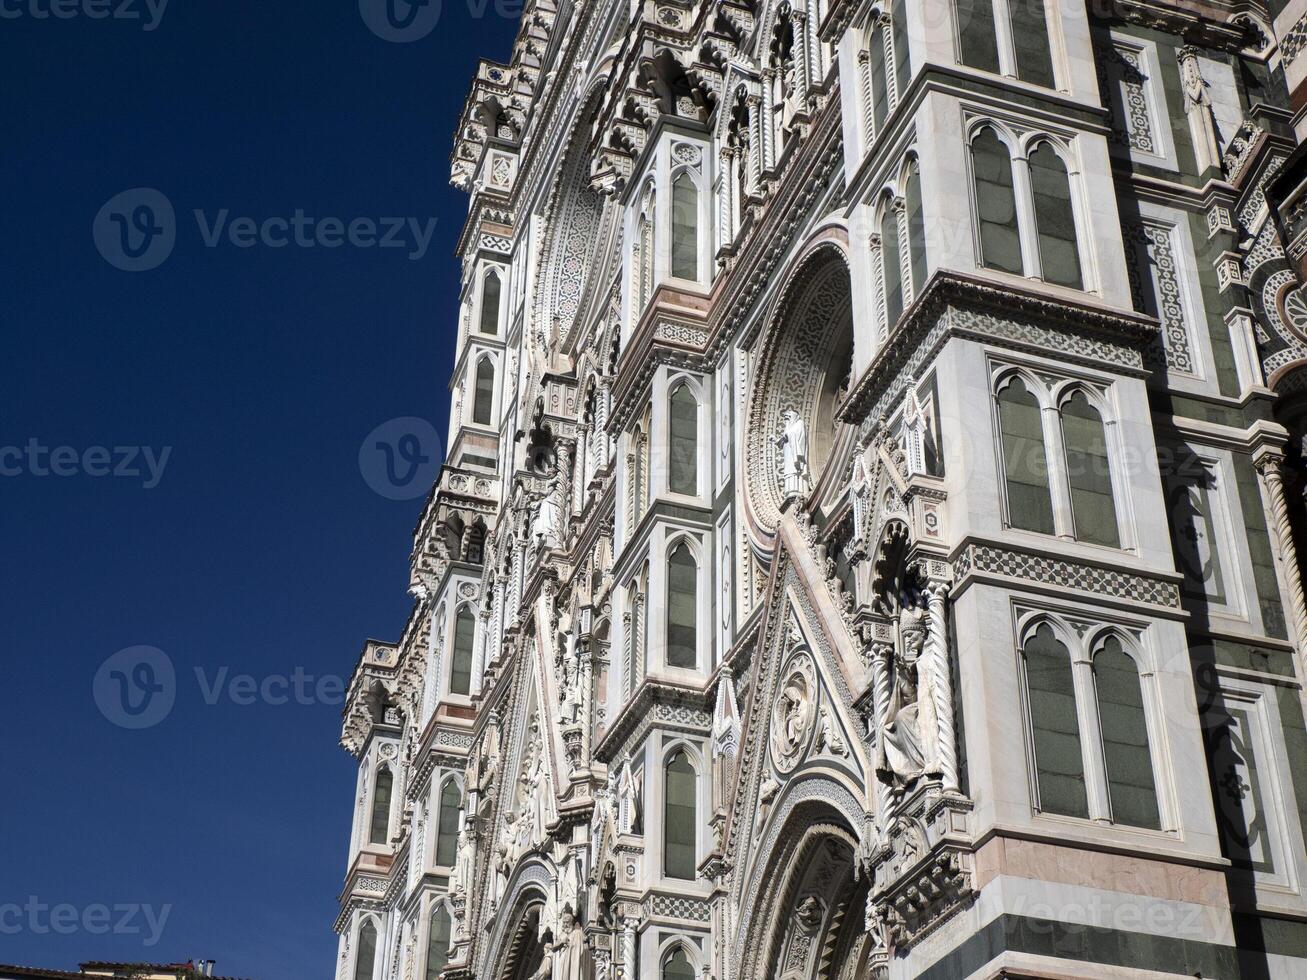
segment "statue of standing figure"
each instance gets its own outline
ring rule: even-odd
[[[915,604],[904,604],[899,617],[899,643],[895,658],[894,683],[876,753],[876,770],[880,779],[899,790],[908,787],[924,774],[938,774],[938,727],[935,715],[935,678],[932,666],[923,656],[927,635],[926,612]]]
[[[544,491],[536,498],[537,504],[531,527],[531,542],[536,548],[542,545],[552,548],[561,548],[563,533],[564,493],[563,481],[559,473],[555,472],[548,480]]]
[[[1220,167],[1222,160],[1222,150],[1208,85],[1202,75],[1197,48],[1187,45],[1178,50],[1178,59],[1185,105],[1200,174],[1210,167]]]
[[[805,422],[795,409],[789,408],[782,413],[783,425],[781,435],[774,441],[782,450],[781,472],[784,499],[788,501],[797,497],[803,497],[811,492],[812,484],[808,453],[808,439]]]

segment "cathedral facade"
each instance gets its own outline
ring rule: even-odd
[[[336,980],[827,980],[989,977],[1301,977],[1307,974],[1307,730],[1304,726],[1303,438],[1307,431],[1307,157],[1306,0],[528,0],[509,60],[480,62],[454,141],[452,181],[468,193],[447,458],[414,532],[410,615],[394,643],[367,642],[348,691],[342,742],[359,764],[340,918]]]

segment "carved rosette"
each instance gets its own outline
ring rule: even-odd
[[[779,772],[786,773],[793,771],[805,755],[810,742],[816,716],[817,691],[815,666],[810,655],[804,651],[794,655],[784,671],[773,706],[770,733],[772,761]]]

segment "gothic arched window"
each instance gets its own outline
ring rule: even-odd
[[[1013,377],[998,394],[1001,437],[1001,449],[1006,485],[1008,524],[1017,528],[1051,534],[1055,529],[1040,403],[1020,377]]]
[[[1160,830],[1160,821],[1140,678],[1135,660],[1124,650],[1119,637],[1109,635],[1093,658],[1093,672],[1100,722],[1112,820],[1117,823]]]
[[[393,786],[393,775],[388,767],[382,767],[377,772],[375,779],[370,820],[369,843],[383,845],[389,842],[390,815]]]
[[[442,901],[435,909],[430,917],[428,945],[426,965],[426,980],[436,980],[448,961],[448,952],[450,943],[451,921],[448,910]]]
[[[1061,405],[1061,419],[1067,475],[1071,497],[1074,534],[1077,539],[1116,548],[1120,546],[1119,534],[1104,425],[1100,414],[1082,391],[1078,391]]]
[[[1045,141],[1028,158],[1042,277],[1045,281],[1078,289],[1082,288],[1082,278],[1070,184],[1066,165],[1051,145]]]
[[[668,560],[667,571],[667,620],[666,663],[672,667],[694,669],[697,665],[697,565],[688,545],[683,540],[673,550]]]
[[[482,288],[480,319],[480,329],[482,333],[494,335],[498,333],[501,298],[501,282],[499,274],[491,269],[484,278]]]
[[[888,75],[886,53],[889,36],[888,26],[877,17],[871,31],[869,55],[870,59],[872,132],[876,135],[881,134],[889,109],[889,92],[890,80]]]
[[[453,867],[457,856],[457,842],[461,804],[461,794],[456,780],[450,777],[443,785],[440,793],[437,828],[437,838],[435,864],[444,867]]]
[[[905,184],[905,215],[907,223],[911,277],[911,293],[914,298],[920,295],[925,286],[927,275],[927,266],[924,213],[919,168],[915,159],[910,165],[910,169]]]
[[[666,877],[692,881],[697,873],[696,771],[684,749],[678,749],[668,762],[665,771],[664,801],[664,873]]]
[[[455,628],[451,661],[449,689],[451,693],[466,696],[470,694],[470,687],[475,631],[475,622],[473,614],[468,606],[462,606],[458,611],[455,621]]]
[[[494,386],[494,367],[490,357],[485,357],[478,362],[476,371],[473,422],[482,425],[492,425]]]
[[[910,49],[906,8],[906,0],[894,0],[891,15],[897,91],[900,101],[906,92],[911,79],[911,68]]]
[[[694,178],[688,171],[682,170],[672,182],[671,272],[672,277],[693,280],[698,280],[698,226],[699,194]]]
[[[903,289],[898,216],[894,200],[887,197],[882,203],[883,212],[880,226],[882,266],[882,282],[885,310],[885,333],[892,332],[903,310]]]
[[[674,950],[665,957],[662,970],[662,980],[695,980],[695,973],[684,948],[678,945]]]
[[[369,919],[364,922],[359,931],[356,947],[354,980],[373,980],[377,945],[377,932],[373,920]]]
[[[698,422],[698,403],[690,384],[683,382],[674,389],[669,402],[669,454],[668,487],[671,492],[692,495],[697,493],[697,474],[698,452],[697,432]]]
[[[982,265],[987,268],[1022,274],[1024,270],[1011,158],[1008,150],[993,129],[986,128],[972,141],[971,149],[979,227]]]
[[[1038,807],[1042,812],[1087,818],[1089,813],[1072,665],[1068,649],[1058,638],[1051,626],[1044,622],[1025,640],[1023,652],[1038,795]]]

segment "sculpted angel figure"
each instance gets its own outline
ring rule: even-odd
[[[783,423],[781,435],[774,441],[782,450],[781,473],[785,500],[803,496],[811,491],[812,486],[808,455],[808,439],[805,422],[795,409],[789,407],[782,413]]]

